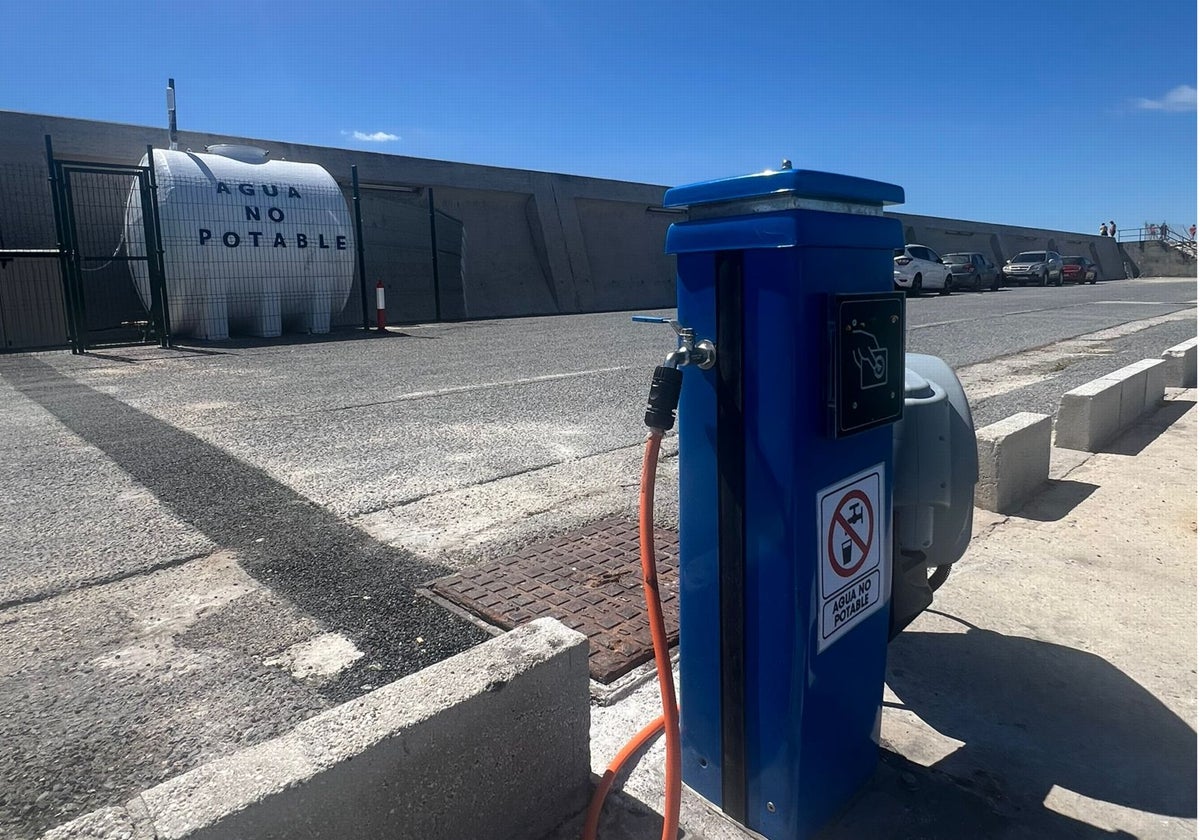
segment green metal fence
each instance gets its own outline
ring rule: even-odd
[[[163,238],[154,167],[57,158],[47,136],[45,165],[0,163],[0,319],[0,352],[69,346],[76,353],[101,345],[140,343],[173,344],[171,311],[187,302],[177,281],[174,287],[164,252],[173,246]],[[381,281],[386,291],[388,322],[397,324],[461,319],[467,315],[464,285],[466,231],[462,220],[440,209],[434,186],[362,182],[355,166],[339,188],[354,214],[355,281],[345,306],[331,317],[331,327],[365,329],[375,324],[375,285]],[[241,270],[235,294],[252,294],[254,281],[252,274]]]
[[[45,165],[0,163],[0,247],[0,352],[61,347],[69,343],[63,283],[59,263],[60,254],[55,237],[55,216]]]
[[[171,330],[153,166],[126,166],[55,159],[48,144],[51,190],[56,212],[56,228],[64,283],[67,325],[73,352],[84,353],[92,346],[153,342],[164,348],[170,346]],[[137,270],[148,278],[147,295],[140,295],[130,277]]]

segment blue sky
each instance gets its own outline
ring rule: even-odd
[[[671,185],[762,170],[789,156],[795,166],[881,179],[906,188],[905,212],[1090,232],[1112,217],[1122,229],[1151,221],[1186,225],[1196,221],[1196,4],[1190,0],[1139,3],[1081,0],[822,2],[751,0],[445,0],[376,2],[81,3],[52,1],[14,4],[0,33],[0,109],[165,126],[163,89],[169,76],[177,79],[180,128]]]

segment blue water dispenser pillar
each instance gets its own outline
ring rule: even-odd
[[[666,249],[678,258],[678,321],[716,343],[717,364],[709,370],[687,367],[679,413],[681,613],[680,672],[684,782],[737,821],[773,840],[807,838],[847,804],[876,768],[889,617],[892,565],[892,426],[904,407],[904,297],[892,289],[892,249],[904,246],[900,223],[882,215],[882,206],[904,201],[902,188],[859,178],[786,169],[670,189],[663,205],[688,208],[689,220],[670,227]]]

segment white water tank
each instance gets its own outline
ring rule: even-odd
[[[285,331],[328,333],[332,315],[344,309],[356,271],[352,220],[342,192],[328,172],[318,165],[267,160],[267,151],[252,146],[209,146],[207,153],[158,150],[153,152],[172,333],[204,339],[225,339],[232,333],[274,338]],[[129,254],[145,254],[141,199],[135,184],[126,207],[126,234]],[[130,261],[135,284],[144,305],[150,309],[149,277],[145,261]]]

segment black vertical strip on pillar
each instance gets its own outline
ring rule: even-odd
[[[717,456],[719,536],[719,593],[721,666],[722,806],[725,813],[740,823],[747,823],[747,790],[745,700],[746,691],[745,624],[745,428],[743,392],[743,263],[741,251],[718,252],[715,265],[717,374]]]

